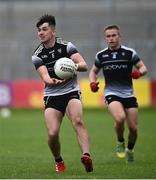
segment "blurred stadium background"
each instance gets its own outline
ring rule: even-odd
[[[123,44],[135,48],[147,66],[148,70],[148,75],[140,80],[134,82],[137,96],[139,96],[140,103],[144,106],[156,105],[156,63],[155,59],[156,55],[156,23],[155,19],[156,13],[156,0],[150,0],[100,0],[46,0],[42,1],[38,0],[0,0],[0,73],[0,106],[5,105],[10,105],[14,107],[40,107],[42,102],[39,101],[43,87],[31,61],[31,56],[34,49],[39,42],[36,33],[35,23],[42,14],[49,13],[55,15],[57,26],[57,35],[62,37],[67,40],[72,41],[77,47],[88,63],[90,69],[94,61],[95,53],[106,45],[103,39],[103,27],[110,24],[117,24],[121,27],[122,39]],[[88,80],[88,72],[80,74],[80,82],[85,95],[86,96],[92,95],[92,98],[84,98],[84,104],[87,106],[99,106],[103,105],[103,99],[102,90],[103,82],[101,79],[101,89],[99,93],[95,94],[90,94]],[[92,99],[89,102],[88,99]]]

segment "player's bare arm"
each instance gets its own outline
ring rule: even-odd
[[[46,66],[40,66],[37,70],[37,71],[41,78],[44,82],[45,84],[50,85],[59,84],[63,82],[64,82],[64,80],[60,80],[53,78],[50,77],[48,72]]]
[[[94,64],[91,69],[89,74],[89,78],[90,82],[96,82],[97,80],[97,74],[98,74],[100,70],[101,69],[97,68]]]
[[[141,59],[135,66],[138,70],[140,72],[141,76],[145,75],[147,73],[147,69],[145,65]]]
[[[84,59],[79,53],[74,53],[76,54],[71,55],[71,57],[70,57],[75,63],[77,67],[76,70],[79,71],[83,72],[88,70],[88,67]]]
[[[97,75],[100,70],[99,68],[98,68],[94,65],[93,65],[89,73],[90,87],[92,92],[97,92],[99,89],[99,82],[97,82]]]

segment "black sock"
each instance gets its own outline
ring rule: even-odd
[[[62,162],[63,160],[61,156],[56,158],[55,157],[55,162]]]
[[[127,148],[130,150],[132,150],[133,149],[135,144],[130,142],[128,142],[128,144]]]
[[[121,143],[124,142],[124,138],[122,138],[124,137],[120,138],[117,140]]]
[[[90,157],[90,155],[91,154],[87,153],[82,154]]]

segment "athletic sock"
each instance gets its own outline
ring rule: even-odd
[[[61,156],[60,157],[56,157],[55,160],[55,162],[62,162],[63,160]]]
[[[132,150],[133,149],[135,144],[130,142],[128,142],[128,144],[127,148],[130,150]]]
[[[87,153],[82,154],[90,157],[90,155],[91,154]]]
[[[121,143],[125,142],[124,141],[124,138],[122,138],[124,137],[120,138],[117,140]]]

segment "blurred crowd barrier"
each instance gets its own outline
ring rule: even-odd
[[[0,84],[0,107],[21,108],[42,108],[43,106],[43,90],[44,86],[42,82],[39,80],[17,80],[8,82],[1,81]],[[142,79],[138,80],[134,80],[134,86],[135,94],[138,100],[139,106],[142,107],[147,107],[156,106],[156,81],[153,81]],[[96,93],[91,92],[88,79],[81,79],[80,81],[80,85],[82,92],[82,100],[84,107],[88,108],[92,108],[105,107],[103,92],[104,82],[101,78],[100,81],[100,88],[98,92]]]
[[[31,61],[31,55],[39,42],[37,36],[35,25],[39,17],[46,13],[53,14],[56,18],[56,23],[57,36],[59,36],[74,43],[87,62],[89,69],[93,65],[96,52],[106,47],[106,45],[103,39],[103,28],[108,25],[113,24],[120,25],[123,44],[136,49],[136,50],[147,66],[149,71],[146,78],[151,79],[156,79],[156,63],[155,59],[156,55],[156,0],[43,0],[45,1],[37,0],[0,0],[0,28],[1,26],[0,35],[0,80],[36,79],[38,78]],[[89,75],[86,73],[81,73],[79,77],[83,78]]]

